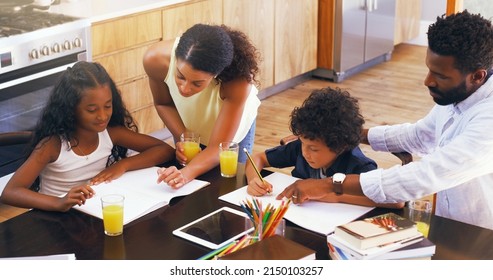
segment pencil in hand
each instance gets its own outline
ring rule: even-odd
[[[260,173],[260,172],[257,167],[253,160],[248,152],[249,151],[245,148],[243,148],[243,150],[247,156],[247,157],[256,173],[262,182],[263,183],[265,183],[265,181]],[[268,194],[270,194],[270,191],[268,191]]]

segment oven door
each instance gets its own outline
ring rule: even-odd
[[[0,133],[17,131],[30,130],[35,126],[51,92],[52,88],[63,71],[77,62],[82,60],[87,61],[86,52],[81,52],[16,70],[0,75]]]

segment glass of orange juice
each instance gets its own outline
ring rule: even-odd
[[[420,232],[426,237],[428,237],[429,230],[430,226],[432,211],[432,202],[427,200],[416,200],[408,202],[409,214],[409,219],[415,222],[418,230]]]
[[[188,131],[183,133],[180,136],[180,140],[183,144],[184,154],[187,159],[185,164],[182,165],[184,165],[188,164],[200,151],[200,136],[197,132]]]
[[[123,216],[124,196],[119,194],[109,194],[102,197],[101,198],[103,217],[103,221],[105,234],[109,236],[117,236],[123,234]]]
[[[237,167],[239,147],[238,143],[234,142],[221,142],[219,146],[219,151],[220,165],[221,175],[228,178],[236,176],[237,171]]]

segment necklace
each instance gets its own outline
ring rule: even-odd
[[[82,152],[83,157],[84,155],[86,162],[89,158],[89,156],[84,153],[80,148],[78,144],[76,147],[81,154]]]

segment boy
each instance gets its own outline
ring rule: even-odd
[[[290,129],[298,139],[283,145],[269,149],[264,152],[255,154],[252,158],[259,169],[270,167],[282,168],[294,166],[292,176],[304,179],[321,179],[334,176],[337,180],[347,174],[357,174],[376,169],[377,165],[373,160],[365,156],[359,148],[360,138],[364,120],[359,111],[358,101],[346,91],[329,87],[313,91],[311,95],[303,102],[302,106],[294,109],[291,114]],[[248,183],[247,192],[251,195],[260,196],[272,191],[272,185],[267,182],[262,182],[249,162],[246,163],[246,174]],[[338,202],[370,206],[378,206],[367,197],[344,195],[337,195],[332,193],[318,200],[328,202]],[[379,206],[401,208],[404,204],[384,204]],[[293,202],[297,203],[295,195],[292,196]]]

